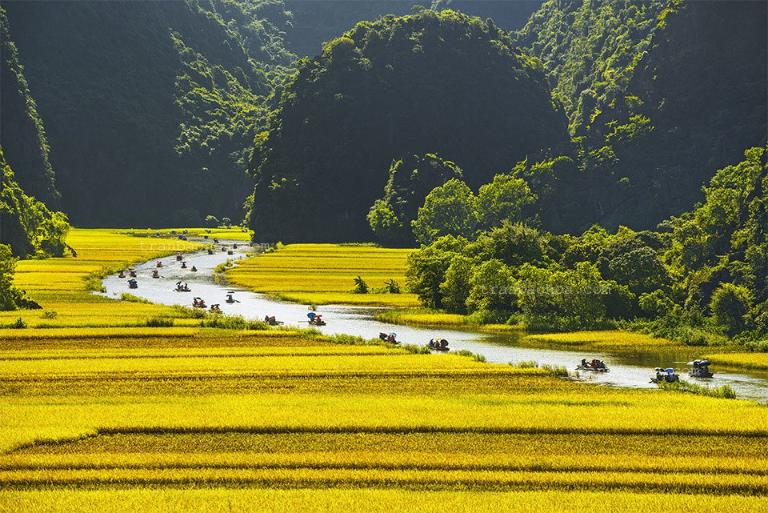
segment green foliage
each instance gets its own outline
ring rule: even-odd
[[[522,179],[506,174],[497,174],[490,183],[480,186],[477,197],[477,214],[480,228],[489,229],[502,221],[521,221],[524,207],[534,202],[536,198],[531,192],[527,183]]]
[[[387,293],[393,294],[397,294],[401,293],[401,289],[400,285],[397,281],[393,279],[390,279],[385,282],[385,288]]]
[[[522,266],[518,273],[519,293],[519,304],[524,316],[526,327],[531,330],[566,331],[604,327],[606,320],[606,308],[604,298],[608,291],[607,285],[594,265],[586,262],[579,262],[574,269],[544,269],[526,265]]]
[[[55,205],[59,199],[59,194],[56,188],[54,171],[50,162],[50,149],[44,125],[33,97],[19,55],[18,49],[11,36],[10,28],[4,7],[0,7],[0,92],[0,111],[2,115],[0,122],[0,146],[5,149],[6,157],[13,165],[20,185],[30,194],[51,205]]]
[[[413,232],[416,239],[420,244],[429,244],[438,238],[447,235],[451,235],[468,238],[473,236],[477,227],[476,208],[476,199],[470,188],[463,182],[457,179],[451,179],[444,184],[433,189],[426,197],[423,206],[418,209],[417,217],[412,223]]]
[[[174,318],[152,317],[154,318],[147,319],[145,323],[146,327],[172,327],[174,324]]]
[[[539,198],[536,209],[545,229],[578,234],[596,222],[612,230],[621,225],[650,229],[663,219],[689,209],[700,198],[699,187],[711,177],[712,171],[739,159],[744,147],[765,143],[768,58],[765,42],[767,6],[764,2],[706,2],[671,0],[607,0],[591,2],[547,0],[518,36],[518,41],[541,60],[553,85],[553,97],[562,103],[569,116],[574,145],[563,157],[527,161],[515,174],[526,179]],[[733,85],[722,77],[741,77]]]
[[[551,262],[551,255],[555,252],[550,244],[551,236],[523,223],[513,223],[504,218],[501,225],[480,233],[475,241],[468,247],[467,251],[480,260],[498,259],[507,265],[515,267],[527,263],[539,266],[545,266]]]
[[[415,241],[411,232],[411,223],[416,217],[418,209],[423,203],[428,193],[452,178],[461,178],[462,172],[455,163],[445,160],[434,154],[427,154],[423,156],[413,155],[394,161],[390,167],[383,197],[375,201],[368,214],[368,221],[371,229],[376,237],[381,243],[389,245],[411,245]]]
[[[462,255],[457,255],[451,262],[445,272],[444,278],[439,287],[442,305],[447,311],[458,313],[467,313],[467,301],[470,290],[470,283],[472,275],[472,267],[473,263],[471,259]]]
[[[409,255],[406,277],[409,290],[417,295],[424,305],[433,308],[442,308],[442,298],[440,287],[444,280],[447,271],[453,259],[461,253],[467,244],[466,239],[449,235],[439,238],[430,245]]]
[[[475,266],[472,271],[469,283],[469,293],[466,303],[470,311],[475,312],[479,311],[500,312],[506,316],[516,309],[516,285],[511,269],[498,259],[490,259]]]
[[[743,329],[745,325],[745,317],[752,304],[752,297],[750,291],[744,287],[731,284],[732,283],[723,283],[715,290],[710,303],[710,309],[716,323],[724,327],[728,333],[732,335],[737,333]]]
[[[467,184],[475,188],[490,180],[498,169],[509,169],[520,159],[567,141],[563,115],[553,107],[539,62],[512,46],[510,36],[494,25],[453,11],[424,11],[417,14],[359,23],[340,37],[330,41],[319,57],[300,61],[297,74],[280,98],[279,109],[271,119],[267,135],[257,140],[252,167],[257,181],[250,224],[267,240],[289,237],[293,240],[346,240],[367,238],[370,225],[388,237],[408,229],[407,220],[388,201],[376,203],[367,223],[365,217],[388,179],[383,172],[393,156],[420,155],[426,150],[448,157],[462,167]]]
[[[354,280],[355,286],[352,293],[361,294],[367,294],[369,291],[369,287],[362,277],[358,275]]]
[[[9,244],[14,255],[22,257],[32,254],[61,256],[66,248],[65,239],[69,226],[66,216],[59,212],[52,212],[41,202],[32,197],[26,195],[20,186],[16,183],[14,174],[4,157],[3,149],[0,148],[0,206],[0,244]]]

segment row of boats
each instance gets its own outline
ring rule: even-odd
[[[692,361],[688,363],[690,367],[688,374],[690,377],[707,379],[711,378],[715,375],[710,369],[711,362],[705,359]],[[655,373],[651,378],[651,383],[672,383],[677,382],[681,379],[675,369],[671,367],[665,368],[658,367],[654,369]],[[581,362],[576,368],[577,371],[584,371],[600,373],[606,373],[611,371],[602,360],[596,359],[589,361],[583,358]]]

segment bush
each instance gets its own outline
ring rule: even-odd
[[[56,319],[57,317],[57,312],[55,311],[49,311],[51,310],[43,312],[42,318],[47,319]]]
[[[9,326],[12,329],[23,329],[27,328],[27,323],[20,317]]]
[[[752,297],[750,291],[744,287],[728,283],[722,283],[715,291],[710,302],[710,309],[717,324],[724,327],[726,331],[729,335],[734,335],[741,331],[745,328],[745,315],[749,312],[752,301]]]
[[[369,287],[362,277],[358,275],[354,280],[355,286],[352,293],[359,294],[367,294],[369,291]]]
[[[385,284],[385,288],[387,292],[387,293],[394,294],[400,294],[401,292],[401,288],[399,284],[396,280],[392,279],[389,279]]]
[[[174,320],[171,318],[167,318],[156,317],[145,320],[145,325],[148,327],[172,327],[174,324]]]

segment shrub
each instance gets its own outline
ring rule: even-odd
[[[401,292],[401,288],[399,284],[396,280],[392,279],[389,279],[385,284],[385,288],[388,293],[393,294],[400,294]]]
[[[12,323],[8,326],[12,329],[23,329],[27,328],[27,324],[24,320],[23,318],[19,317]]]
[[[729,335],[733,335],[743,330],[745,326],[745,316],[748,312],[751,306],[752,298],[750,291],[744,287],[728,283],[722,283],[715,291],[710,302],[710,309],[717,324],[724,327],[726,331]]]
[[[355,286],[352,293],[359,294],[367,294],[369,291],[369,287],[362,277],[358,275],[354,280]]]
[[[47,319],[56,319],[57,317],[57,312],[48,310],[44,312],[43,313],[42,318]]]
[[[148,327],[172,327],[174,324],[174,320],[171,318],[167,318],[156,317],[145,320],[145,325]]]

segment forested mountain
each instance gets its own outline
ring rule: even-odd
[[[20,58],[46,126],[64,208],[78,224],[101,225],[196,223],[207,213],[238,218],[249,180],[245,173],[245,153],[274,82],[280,78],[282,65],[290,65],[294,57],[283,47],[281,34],[288,20],[281,1],[188,0],[165,2],[45,2],[4,1],[10,22],[11,36],[18,45]]]
[[[0,113],[0,147],[6,148],[6,158],[15,166],[17,179],[27,191],[54,206],[58,203],[59,195],[56,189],[54,172],[49,159],[50,150],[46,136],[44,125],[28,85],[15,43],[10,36],[8,22],[4,9],[0,6]]]
[[[420,14],[361,23],[326,45],[321,56],[300,63],[298,74],[282,97],[279,109],[257,142],[255,171],[257,180],[251,224],[265,240],[337,240],[366,238],[368,231],[365,215],[385,184],[389,163],[405,155],[435,152],[459,164],[469,185],[477,187],[516,161],[568,142],[564,115],[553,106],[539,63],[511,46],[508,34],[490,23],[452,11],[424,11]]]
[[[611,228],[623,224],[638,228],[651,228],[663,218],[686,210],[701,197],[700,188],[716,169],[739,160],[745,147],[764,144],[766,137],[766,62],[766,2],[605,0],[601,2],[572,2],[546,1],[517,38],[542,60],[554,87],[552,95],[566,107],[575,141],[573,149],[565,155],[537,163],[529,162],[517,173],[529,180],[539,196],[540,213],[546,229],[578,232],[596,222]]]
[[[21,257],[33,254],[61,255],[65,249],[63,238],[68,228],[67,217],[58,212],[53,212],[33,195],[45,200],[50,206],[55,206],[58,200],[54,174],[49,158],[49,150],[44,127],[31,94],[15,45],[9,36],[7,19],[4,10],[0,7],[0,21],[2,80],[0,91],[1,120],[0,127],[0,254],[0,267],[6,268],[11,255]],[[4,302],[11,301],[8,285],[0,285],[0,310]],[[12,149],[7,156],[4,149],[6,145]],[[11,164],[19,170],[18,174],[14,173]]]

